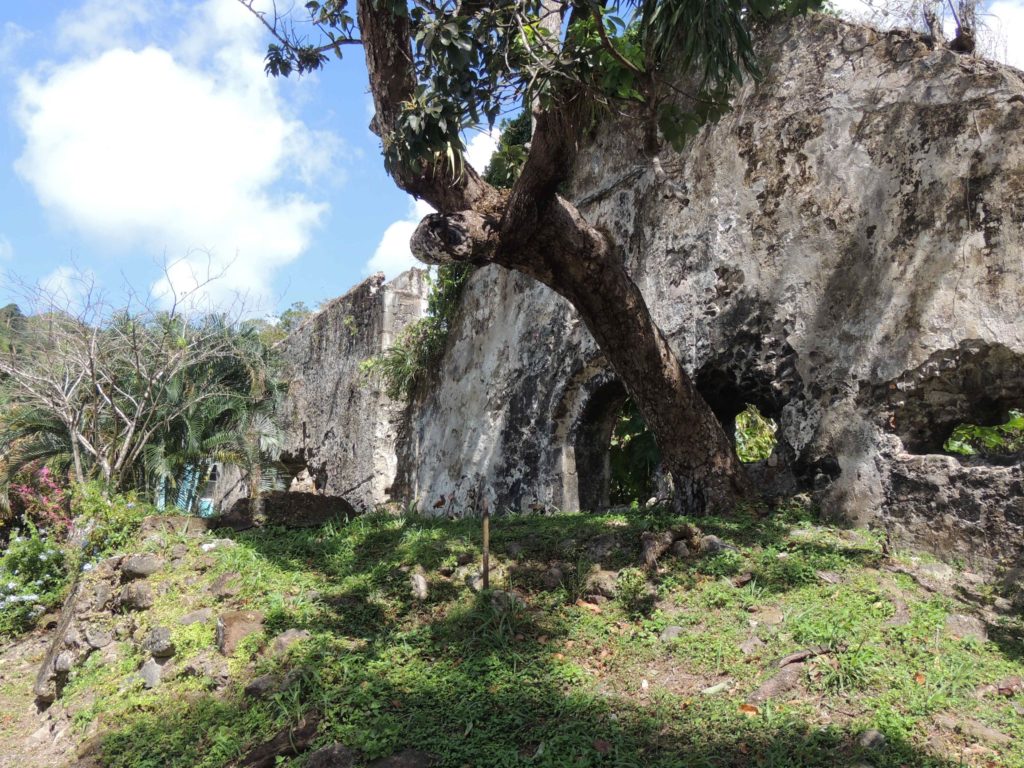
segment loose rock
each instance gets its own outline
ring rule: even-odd
[[[210,608],[201,608],[183,615],[178,618],[178,623],[185,626],[197,623],[205,623],[213,620],[213,610]]]
[[[681,626],[673,625],[665,628],[661,633],[659,637],[662,642],[668,643],[678,638],[684,634],[685,630]]]
[[[416,567],[409,577],[411,594],[414,599],[420,601],[426,601],[429,595],[429,588],[424,569],[420,565]]]
[[[596,594],[602,595],[610,599],[614,598],[617,592],[617,582],[618,574],[614,571],[600,569],[590,574],[587,579],[585,588],[589,592]]]
[[[946,629],[949,635],[957,639],[964,639],[971,638],[979,641],[984,642],[988,639],[987,628],[984,622],[980,619],[976,617],[964,614],[952,614],[946,618]]]
[[[219,599],[227,599],[238,595],[241,589],[239,582],[241,578],[240,574],[236,572],[226,572],[215,579],[209,589],[210,594]]]
[[[351,768],[355,763],[357,755],[354,751],[340,744],[334,744],[313,752],[308,756],[306,764],[307,768]]]
[[[284,655],[291,647],[297,643],[310,638],[311,634],[307,630],[289,629],[277,635],[271,642],[269,649],[269,655],[275,657]]]
[[[132,555],[124,560],[121,567],[122,573],[129,578],[145,578],[159,571],[163,566],[163,559],[155,555],[146,553]]]
[[[171,631],[165,627],[156,627],[150,631],[143,643],[143,648],[149,652],[153,657],[159,659],[172,657],[175,652],[175,648],[171,638]]]
[[[154,598],[153,591],[148,583],[141,581],[139,582],[132,582],[122,587],[117,599],[117,605],[122,610],[146,610],[153,606]]]
[[[257,611],[229,611],[222,614],[217,621],[216,639],[218,650],[225,656],[233,654],[242,640],[249,636],[261,631],[263,627],[264,615]]]

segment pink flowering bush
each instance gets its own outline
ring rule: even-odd
[[[25,521],[49,532],[58,539],[65,537],[71,527],[70,498],[68,493],[48,467],[44,466],[32,474],[25,482],[11,485],[11,489],[20,501],[23,508],[23,516]]]

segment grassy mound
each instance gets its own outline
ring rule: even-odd
[[[923,584],[943,567],[907,555],[886,558],[871,534],[819,526],[798,503],[765,515],[753,509],[734,518],[695,521],[728,546],[714,554],[662,557],[655,573],[640,569],[640,535],[679,526],[684,520],[662,513],[499,518],[492,523],[493,594],[470,588],[479,553],[479,522],[372,516],[314,530],[263,529],[231,535],[235,544],[204,552],[184,538],[193,558],[211,558],[201,579],[177,569],[153,576],[157,600],[137,634],[156,624],[171,626],[179,660],[214,646],[212,623],[177,624],[182,612],[219,605],[207,585],[220,574],[239,573],[231,605],[265,613],[265,632],[245,640],[228,662],[232,682],[218,690],[203,676],[179,677],[146,691],[134,674],[144,658],[128,644],[116,664],[93,655],[68,683],[62,700],[82,736],[99,733],[87,746],[101,765],[129,768],[237,765],[256,747],[298,723],[318,722],[311,749],[341,742],[368,762],[410,747],[432,754],[440,766],[909,766],[1024,765],[1024,694],[1013,688],[1013,676],[1024,675],[1021,620],[1005,616],[988,627],[988,640],[964,632],[957,620],[984,608]],[[276,657],[260,652],[267,639],[286,629],[308,630],[310,636]],[[613,600],[594,596],[587,577],[596,570],[618,572]],[[260,697],[242,692],[246,682],[266,674],[270,686]],[[427,579],[427,599],[414,598],[410,580],[419,573]],[[277,765],[304,766],[306,756],[279,756]],[[780,668],[779,660],[801,650],[808,655]]]

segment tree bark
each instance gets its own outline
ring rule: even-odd
[[[665,466],[673,476],[680,508],[693,513],[728,510],[746,491],[745,476],[730,439],[694,385],[651,316],[643,296],[605,236],[586,222],[576,208],[556,194],[557,187],[571,172],[588,107],[582,95],[566,93],[557,106],[534,110],[535,128],[526,164],[512,191],[507,193],[490,187],[470,166],[456,179],[439,170],[417,175],[399,168],[390,170],[399,187],[433,205],[440,212],[425,217],[412,237],[412,253],[428,264],[459,262],[497,264],[539,280],[573,304],[632,398],[659,446]],[[374,126],[384,141],[400,113],[400,104],[410,97],[415,87],[407,21],[373,7],[373,0],[359,0],[358,9],[370,82],[377,111]]]

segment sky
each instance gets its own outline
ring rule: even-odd
[[[313,76],[271,80],[263,71],[264,30],[236,0],[0,0],[0,305],[25,296],[26,286],[39,285],[74,302],[88,283],[118,303],[127,291],[167,298],[169,287],[183,293],[202,283],[212,303],[236,306],[240,295],[249,315],[274,315],[298,300],[310,306],[339,295],[378,269],[390,277],[415,264],[407,247],[411,231],[429,208],[398,190],[384,172],[378,139],[368,129],[372,110],[361,49],[347,47],[345,58]],[[1024,0],[999,0],[987,8],[991,54],[1024,69]],[[898,22],[899,12],[883,14],[867,0],[835,0],[841,12],[883,24]],[[467,137],[470,163],[483,171],[498,134],[475,133]],[[902,0],[885,0],[891,10]]]

